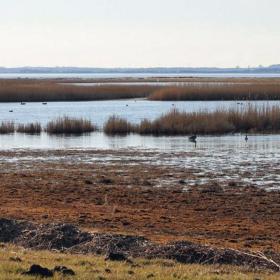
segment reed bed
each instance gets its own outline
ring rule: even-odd
[[[116,118],[110,118],[104,127],[108,126],[112,128],[109,134],[119,134],[119,130],[123,134],[136,133],[142,135],[166,135],[170,136],[175,135],[182,135],[201,134],[199,135],[213,134],[242,133],[279,133],[280,129],[280,107],[278,106],[267,107],[265,106],[260,108],[253,106],[249,106],[243,109],[222,109],[211,112],[209,111],[202,111],[191,113],[185,112],[181,112],[175,109],[165,114],[153,121],[144,120],[139,124],[132,124],[123,119]],[[124,123],[128,129],[124,130]],[[108,133],[106,129],[104,133]]]
[[[246,83],[242,84],[238,83],[220,84],[219,83],[210,85],[211,84],[192,85],[180,87],[167,87],[159,89],[153,92],[149,97],[150,100],[165,101],[210,101],[233,100],[280,100],[280,83],[265,83],[255,82],[253,83]]]
[[[78,86],[58,81],[24,80],[0,80],[0,102],[31,102],[66,101],[83,101],[106,100],[138,98],[146,98],[155,90],[159,88],[154,86],[140,85],[138,86],[120,85],[85,86]]]
[[[134,126],[131,124],[126,120],[116,116],[111,116],[105,124],[103,128],[104,132],[109,135],[113,135],[120,134],[118,135],[124,134],[128,134],[134,131]]]
[[[7,134],[14,133],[15,131],[15,126],[14,122],[8,121],[3,121],[2,123],[1,121],[0,128],[0,134]]]
[[[89,133],[97,130],[97,127],[88,120],[82,118],[78,119],[72,118],[65,116],[66,117],[61,117],[49,122],[46,127],[45,131],[49,134],[78,134]]]
[[[83,101],[106,100],[122,99],[141,98],[147,98],[151,100],[173,101],[180,100],[190,101],[201,100],[280,100],[280,79],[274,78],[259,79],[253,78],[218,78],[152,78],[148,79],[118,79],[84,80],[76,79],[68,80],[58,79],[46,80],[26,79],[0,80],[0,102],[37,102],[60,101]],[[171,87],[166,85],[161,85],[157,82],[179,82],[187,83],[182,86]],[[96,83],[95,85],[85,86],[79,86],[72,83]],[[122,82],[138,82],[138,85],[123,85]],[[144,82],[155,82],[158,84],[152,85],[148,85]],[[112,85],[110,82],[121,83]],[[98,81],[102,84],[98,86]]]
[[[42,127],[40,123],[36,122],[37,123],[23,124],[19,124],[16,129],[16,130],[18,133],[33,134],[40,134],[42,131]]]

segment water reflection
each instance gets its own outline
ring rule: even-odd
[[[172,152],[187,151],[211,151],[215,152],[224,150],[233,150],[233,152],[252,151],[265,151],[280,152],[280,135],[249,135],[249,139],[247,143],[245,140],[244,135],[210,136],[198,137],[197,142],[197,146],[195,149],[195,144],[190,141],[187,136],[164,137],[142,136],[132,134],[127,136],[118,136],[110,137],[100,132],[92,133],[80,136],[61,136],[49,135],[45,133],[38,135],[30,135],[17,133],[8,135],[0,135],[0,149],[77,149],[125,149],[130,148],[155,150]]]

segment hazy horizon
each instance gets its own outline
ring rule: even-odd
[[[276,0],[223,0],[202,1],[180,0],[166,1],[155,0],[136,2],[125,0],[60,0],[56,1],[52,0],[42,2],[34,0],[0,0],[1,5],[0,16],[0,33],[1,37],[0,52],[0,66],[7,67],[22,67],[26,66],[39,67],[81,67],[114,68],[179,67],[228,67],[233,68],[237,66],[244,67],[262,65],[266,66],[277,64],[280,60],[278,49],[280,43],[279,28],[280,20],[278,13],[280,6],[280,2]]]

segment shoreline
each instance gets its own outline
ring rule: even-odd
[[[280,225],[280,190],[267,191],[263,188],[254,186],[254,176],[251,183],[243,184],[238,180],[228,177],[229,173],[219,174],[206,172],[203,176],[196,166],[188,167],[166,164],[172,159],[170,154],[134,151],[80,151],[76,150],[34,151],[1,151],[0,216],[4,218],[29,220],[40,223],[72,223],[84,229],[110,233],[140,234],[154,241],[162,243],[179,240],[186,240],[200,244],[206,244],[217,247],[226,247],[240,249],[280,251],[278,229]],[[242,171],[249,178],[253,168]],[[211,180],[200,185],[194,182],[203,181],[210,176]],[[181,158],[188,157],[192,158],[192,153],[182,153]],[[180,160],[179,154],[174,156]],[[155,165],[151,161],[159,161]]]

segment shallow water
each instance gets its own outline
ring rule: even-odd
[[[46,105],[39,103],[28,103],[25,105],[20,105],[20,103],[0,103],[0,121],[13,121],[16,123],[27,123],[37,121],[44,125],[49,121],[55,118],[67,115],[68,116],[80,118],[81,117],[89,119],[98,126],[102,127],[104,123],[110,116],[115,115],[128,119],[131,123],[138,123],[145,118],[152,120],[173,109],[176,108],[183,111],[192,112],[203,110],[212,110],[224,108],[240,108],[244,107],[248,104],[254,104],[258,106],[269,105],[280,105],[280,101],[258,101],[244,102],[243,105],[237,105],[241,102],[231,101],[181,101],[175,102],[163,101],[151,101],[143,99],[137,99],[133,100],[120,100],[80,102],[50,102]],[[14,112],[9,112],[11,110]]]
[[[108,137],[101,133],[94,133],[78,137],[67,137],[49,136],[43,133],[39,136],[15,135],[0,136],[0,146],[2,151],[12,149],[11,154],[4,152],[0,157],[0,164],[6,167],[6,163],[11,164],[11,168],[21,170],[31,168],[36,168],[36,162],[40,163],[45,161],[72,164],[84,163],[89,164],[117,164],[122,166],[136,164],[172,166],[181,169],[191,170],[193,178],[186,181],[186,190],[193,185],[218,184],[226,187],[232,181],[236,182],[238,186],[247,185],[262,187],[268,190],[279,189],[280,175],[280,135],[261,135],[249,136],[249,142],[244,141],[244,135],[240,135],[216,137],[198,137],[197,147],[188,141],[188,137],[156,137],[132,135],[124,137]],[[172,178],[166,181],[159,179],[158,188],[173,185]],[[57,153],[59,149],[63,150]]]

